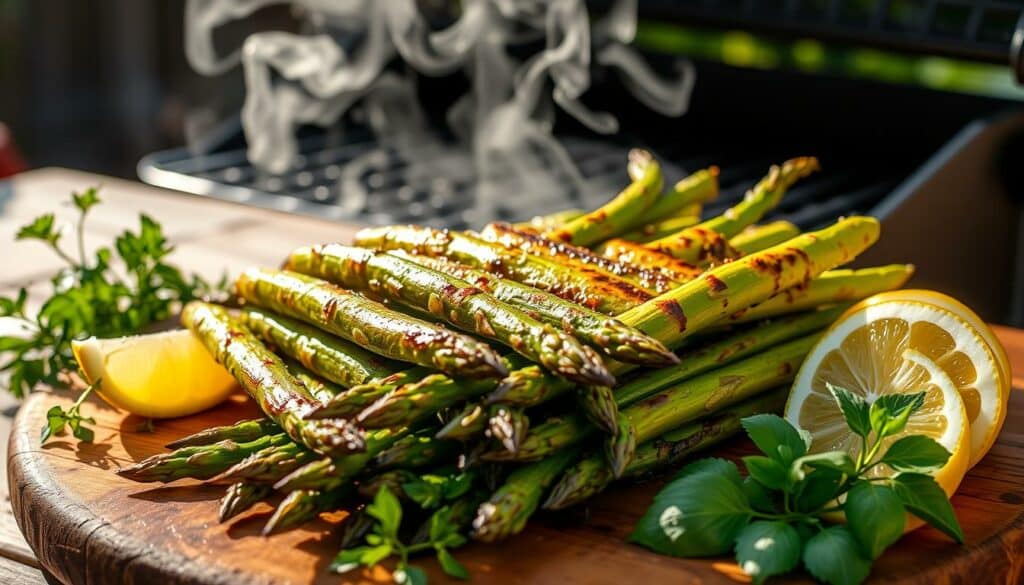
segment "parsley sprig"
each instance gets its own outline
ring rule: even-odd
[[[908,511],[960,543],[964,537],[945,493],[930,474],[946,464],[951,454],[932,438],[916,435],[890,438],[903,432],[911,415],[924,404],[925,393],[880,396],[870,404],[858,395],[840,387],[828,385],[851,431],[860,439],[860,448],[855,457],[843,451],[810,452],[810,435],[777,416],[766,414],[745,418],[742,425],[761,454],[742,458],[748,474],[744,479],[734,463],[720,459],[704,459],[688,465],[657,496],[631,536],[631,540],[662,554],[685,557],[721,555],[734,550],[739,565],[756,583],[794,570],[801,563],[818,580],[835,585],[852,585],[862,582],[870,573],[872,561],[903,535]],[[844,511],[846,525],[827,525],[825,516]],[[892,473],[876,474],[879,467]]]
[[[114,337],[137,333],[151,324],[169,318],[184,302],[223,290],[224,281],[214,287],[196,275],[186,278],[180,270],[164,261],[173,250],[158,222],[142,214],[138,232],[126,230],[114,240],[113,247],[100,247],[90,258],[85,247],[85,222],[91,210],[101,202],[97,188],[71,194],[71,203],[79,212],[73,231],[74,243],[64,246],[66,234],[51,212],[40,216],[18,230],[15,239],[39,241],[49,247],[66,265],[51,278],[52,292],[35,315],[26,309],[27,291],[23,287],[14,297],[0,297],[0,317],[19,321],[18,334],[0,336],[0,371],[9,376],[9,390],[20,398],[42,384],[57,385],[61,374],[76,367],[70,341],[90,336]],[[63,413],[69,423],[78,420],[79,427],[89,419],[72,417]],[[90,436],[84,431],[76,431],[76,438]]]
[[[397,556],[396,566],[393,575],[394,582],[400,585],[427,585],[427,574],[420,568],[409,564],[409,556],[432,550],[445,573],[459,579],[468,579],[469,573],[454,557],[450,551],[464,544],[467,539],[460,533],[458,525],[452,521],[450,508],[446,506],[435,510],[430,517],[428,539],[414,544],[404,544],[399,535],[402,518],[402,509],[398,498],[386,487],[381,487],[377,492],[372,503],[366,507],[366,513],[376,521],[367,537],[365,545],[346,549],[338,554],[330,568],[335,573],[345,573],[362,566],[371,567],[392,556]]]

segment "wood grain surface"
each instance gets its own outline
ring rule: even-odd
[[[266,505],[233,522],[221,525],[215,520],[221,488],[182,481],[170,485],[138,484],[117,477],[112,470],[163,450],[162,444],[190,432],[255,415],[253,404],[239,396],[213,410],[192,417],[160,422],[154,432],[139,432],[139,420],[93,401],[88,408],[98,420],[96,442],[88,445],[60,438],[40,447],[38,437],[47,407],[69,403],[71,397],[58,393],[31,397],[16,419],[8,463],[12,502],[18,522],[43,566],[67,583],[295,583],[388,582],[383,569],[340,578],[325,571],[339,544],[331,528],[344,514],[323,518],[304,528],[266,539],[256,534],[271,510]],[[470,544],[457,553],[478,583],[727,583],[745,580],[730,559],[683,560],[657,556],[624,540],[662,482],[656,479],[641,485],[618,485],[596,498],[585,508],[557,515],[540,514],[524,533],[498,545]],[[932,529],[922,529],[903,539],[877,562],[871,579],[876,582],[939,583],[1019,583],[1024,576],[1024,381],[1017,375],[1005,428],[989,455],[970,472],[953,501],[967,538],[966,546],[956,545]],[[1024,332],[1003,328],[996,330],[1008,348],[1015,372],[1024,371]],[[749,447],[739,438],[717,452],[733,457]],[[421,561],[435,584],[446,580],[432,560]]]

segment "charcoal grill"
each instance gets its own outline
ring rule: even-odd
[[[825,70],[810,72],[785,67],[766,69],[737,67],[689,53],[698,60],[698,81],[688,115],[671,121],[642,109],[610,79],[603,81],[589,104],[617,112],[624,130],[614,137],[597,137],[571,121],[559,120],[556,129],[586,183],[545,194],[540,205],[517,205],[514,196],[482,218],[469,211],[476,187],[473,176],[461,174],[408,178],[405,170],[412,162],[430,165],[447,155],[434,147],[405,153],[379,146],[356,122],[348,121],[344,132],[304,128],[294,169],[284,175],[268,175],[249,166],[238,120],[230,121],[197,147],[155,153],[139,162],[140,178],[156,185],[293,212],[370,224],[412,222],[451,227],[474,227],[494,218],[513,221],[567,207],[594,207],[623,186],[625,153],[633,145],[647,146],[667,165],[669,180],[714,163],[722,168],[722,195],[706,211],[714,215],[737,201],[771,164],[801,154],[819,155],[825,171],[798,184],[773,214],[809,230],[845,214],[866,213],[882,218],[885,236],[862,263],[913,261],[919,268],[914,284],[956,294],[990,320],[1024,325],[1024,243],[1021,198],[1024,193],[1024,109],[1017,100],[932,90],[915,85],[854,78]],[[779,44],[811,37],[840,49],[878,49],[1000,64],[1023,79],[1024,4],[1018,0],[642,0],[643,21],[664,28],[679,25],[707,30],[749,30]],[[645,45],[655,63],[674,60],[672,45]],[[443,111],[445,101],[427,90],[422,96]]]

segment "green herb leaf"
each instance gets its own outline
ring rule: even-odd
[[[862,397],[844,388],[826,382],[826,386],[835,399],[843,414],[849,428],[859,436],[866,437],[870,434],[872,427],[870,416],[870,407]]]
[[[789,572],[799,564],[801,549],[801,538],[795,529],[788,524],[778,521],[759,521],[749,524],[739,535],[736,542],[736,558],[740,567],[756,584],[763,583],[768,577]]]
[[[897,473],[891,480],[891,485],[907,510],[959,543],[964,542],[964,537],[951,504],[943,489],[938,484],[932,476],[919,473],[905,473]]]
[[[749,476],[742,481],[742,488],[748,500],[753,508],[758,511],[772,513],[776,510],[769,491],[761,484]]]
[[[91,187],[80,193],[72,192],[72,199],[75,206],[80,210],[83,215],[87,213],[91,208],[100,202],[97,188]]]
[[[453,476],[446,477],[442,485],[443,497],[444,501],[452,501],[464,495],[471,489],[475,480],[475,474],[468,472],[464,472]]]
[[[819,469],[807,474],[805,478],[795,484],[793,490],[794,501],[796,510],[805,513],[811,513],[816,512],[834,500],[839,496],[845,475],[841,472],[830,469]]]
[[[468,579],[469,575],[467,569],[456,560],[446,548],[437,548],[437,558],[439,563],[446,574],[452,577],[463,580]]]
[[[414,481],[401,484],[402,491],[415,503],[424,509],[431,509],[435,508],[441,504],[443,499],[443,490],[442,485],[428,482],[420,478],[416,478]]]
[[[688,464],[681,469],[676,475],[673,480],[704,472],[709,472],[714,474],[721,475],[738,484],[742,482],[742,478],[736,466],[733,462],[720,458],[704,458]]]
[[[750,438],[761,451],[766,455],[788,467],[793,460],[804,455],[810,446],[810,435],[799,431],[783,418],[773,414],[760,414],[741,419],[741,424]]]
[[[379,521],[379,532],[386,538],[397,540],[398,530],[401,523],[402,512],[400,504],[398,500],[387,488],[382,486],[377,492],[372,503],[366,507],[367,514]]]
[[[871,559],[876,559],[887,548],[902,536],[905,525],[905,515],[904,506],[900,498],[892,488],[861,480],[847,493],[844,505],[848,528],[861,546],[864,553]]]
[[[802,457],[793,462],[790,472],[791,477],[793,481],[797,481],[802,480],[805,476],[804,468],[809,467],[817,469],[831,469],[851,476],[857,474],[857,468],[856,464],[846,452],[840,451],[831,451],[813,454]]]
[[[938,469],[945,465],[951,455],[948,450],[932,438],[920,435],[911,435],[899,439],[891,444],[880,461],[899,471],[905,471],[927,473]]]
[[[372,547],[363,546],[344,549],[339,552],[329,567],[328,570],[334,573],[340,574],[348,572],[361,566],[361,560],[365,552]]]
[[[925,397],[924,391],[912,394],[889,394],[878,397],[871,406],[869,412],[872,429],[876,434],[880,438],[897,434],[903,431],[910,416],[923,405]]]
[[[421,569],[414,566],[408,565],[398,570],[397,569],[393,575],[394,582],[400,585],[428,585],[428,579],[426,573]]]
[[[774,490],[784,490],[789,483],[790,479],[788,467],[783,465],[779,460],[765,456],[756,455],[754,456],[747,456],[742,459],[750,476],[767,488]]]
[[[381,544],[371,547],[365,549],[360,559],[360,563],[366,566],[373,566],[389,556],[393,550],[393,546],[391,542],[383,542]]]
[[[738,477],[732,477],[706,469],[684,476],[669,483],[657,496],[654,503],[641,519],[630,537],[631,541],[663,554],[675,556],[700,556],[719,555],[731,550],[736,537],[751,518],[752,511]]]
[[[32,222],[21,227],[15,236],[15,240],[35,239],[43,241],[51,245],[56,245],[60,238],[60,232],[54,229],[55,223],[55,217],[53,213],[48,213],[35,218]]]
[[[863,556],[855,539],[845,526],[832,526],[811,537],[805,544],[802,557],[804,565],[814,578],[831,585],[857,585],[866,579],[871,569],[871,562]]]

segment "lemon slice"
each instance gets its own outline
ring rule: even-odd
[[[1001,386],[1004,396],[1004,400],[1008,400],[1012,385],[1012,376],[1009,359],[1004,347],[990,327],[973,311],[955,298],[935,291],[919,289],[903,289],[877,294],[864,302],[871,303],[894,301],[914,301],[928,303],[948,311],[967,322],[986,342],[998,365]]]
[[[91,338],[71,343],[74,355],[88,382],[101,380],[98,393],[111,405],[138,415],[153,418],[168,418],[189,415],[209,408],[224,400],[237,386],[228,372],[213,359],[198,339],[187,329],[166,332],[113,339]]]

